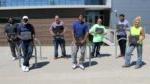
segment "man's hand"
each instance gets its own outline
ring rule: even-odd
[[[138,40],[137,43],[142,44],[142,41],[140,40]]]
[[[84,44],[86,41],[85,40],[81,40],[81,44]]]
[[[7,40],[12,41],[12,39],[10,38]]]
[[[64,33],[60,33],[60,35],[64,35]]]

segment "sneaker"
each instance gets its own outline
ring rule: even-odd
[[[141,68],[141,65],[137,65],[136,64],[135,69],[137,69]]]
[[[100,57],[100,53],[99,53],[95,55],[97,56],[95,57]]]
[[[26,70],[25,71],[26,67],[27,66],[22,65],[21,68],[24,73]]]
[[[79,64],[79,67],[83,70],[86,68],[82,65],[84,64]]]
[[[121,67],[125,68],[130,67],[130,65],[128,64],[126,64]]]
[[[25,71],[25,72],[29,72],[29,67],[26,66]]]
[[[72,69],[76,69],[77,68],[77,64],[73,64],[72,67]]]
[[[12,57],[12,59],[14,62],[17,58],[16,57]]]

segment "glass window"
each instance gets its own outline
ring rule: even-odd
[[[0,6],[4,7],[5,6],[9,7],[14,6],[41,6],[56,5],[94,5],[103,4],[103,1],[105,0],[0,0]]]

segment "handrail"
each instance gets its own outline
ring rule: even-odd
[[[41,47],[40,48],[40,53],[39,57],[42,61],[42,59],[47,59],[47,57],[43,57],[42,54],[42,45],[39,39],[36,38],[34,39],[37,44],[34,45]]]

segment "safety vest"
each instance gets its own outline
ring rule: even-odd
[[[140,36],[142,27],[137,28],[134,26],[130,28],[132,29],[130,30],[131,36]]]
[[[141,33],[142,27],[137,28],[135,26],[131,27],[130,33],[131,33],[130,39],[131,43],[132,44],[134,45],[141,44],[144,42],[140,43],[138,43],[136,42],[140,39],[140,35]]]

